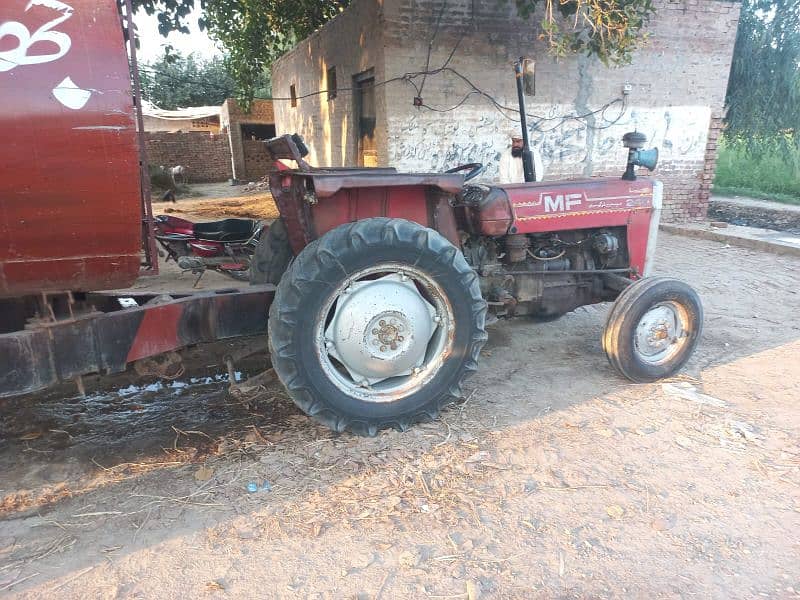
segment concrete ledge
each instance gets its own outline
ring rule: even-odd
[[[717,241],[731,245],[783,255],[800,256],[800,236],[789,233],[757,228],[732,225],[722,228],[712,228],[708,222],[703,223],[681,224],[661,224],[659,229],[669,233],[702,239]]]

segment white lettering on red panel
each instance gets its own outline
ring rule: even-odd
[[[42,6],[60,12],[59,16],[49,21],[31,33],[27,26],[17,21],[10,21],[0,24],[0,40],[6,37],[16,38],[18,44],[14,48],[0,52],[0,72],[7,72],[19,66],[42,64],[58,60],[67,54],[72,44],[71,38],[65,33],[54,30],[57,26],[71,18],[74,12],[72,7],[58,0],[30,0],[25,9],[26,13],[32,6]],[[65,107],[76,110],[83,108],[91,97],[92,90],[82,89],[72,81],[71,77],[66,76],[52,88],[53,96]],[[43,42],[54,44],[57,50],[48,54],[29,54],[30,47]]]
[[[554,195],[548,194],[543,194],[542,198],[545,213],[560,212],[568,212],[580,207],[583,203],[584,197],[584,193],[570,193],[568,194],[558,194]]]

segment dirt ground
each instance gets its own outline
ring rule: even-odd
[[[95,393],[84,401],[66,394],[0,403],[0,595],[23,598],[536,598],[637,597],[794,598],[800,591],[800,392],[800,259],[728,247],[718,243],[662,234],[656,270],[686,279],[699,290],[706,307],[705,330],[700,348],[683,374],[666,383],[634,386],[612,373],[598,342],[607,305],[582,308],[553,323],[503,322],[491,331],[479,372],[470,382],[466,401],[445,411],[440,419],[403,433],[387,431],[372,439],[333,434],[299,413],[276,384],[251,405],[230,399],[224,382],[198,377],[144,390]]]
[[[192,184],[188,193],[178,198],[176,203],[157,201],[152,202],[154,214],[172,214],[198,220],[214,220],[227,217],[243,217],[259,219],[275,219],[278,215],[278,211],[265,184],[231,186],[229,183],[213,183],[209,184]]]

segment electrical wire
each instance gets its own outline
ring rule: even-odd
[[[433,46],[439,31],[442,18],[447,5],[447,0],[443,0],[435,26],[434,32],[429,42],[428,47],[425,69],[427,72],[430,68],[430,62]],[[417,97],[421,97],[427,77],[427,75],[424,75],[421,83],[417,91]]]
[[[458,103],[446,108],[438,108],[422,103],[419,107],[438,113],[445,113],[453,111],[461,107],[474,95],[479,95],[485,99],[505,118],[513,122],[519,122],[519,109],[505,105],[492,95],[480,88],[468,77],[449,65],[465,36],[467,28],[465,28],[442,66],[431,70],[429,66],[433,43],[438,34],[442,16],[448,0],[444,0],[440,9],[433,35],[431,39],[425,69],[421,71],[407,73],[381,81],[373,83],[371,87],[376,88],[398,82],[404,82],[412,86],[416,93],[415,98],[421,98],[424,85],[428,77],[448,73],[462,80],[470,89]],[[627,97],[613,99],[597,109],[581,114],[546,116],[533,113],[525,113],[533,122],[531,129],[540,133],[549,133],[569,121],[580,122],[589,129],[600,130],[610,128],[621,120],[627,109]],[[229,89],[209,82],[185,77],[182,79],[149,66],[144,66],[140,68],[178,82],[209,86],[220,91],[229,91]],[[325,89],[291,97],[265,96],[256,96],[253,98],[276,101],[293,101],[327,94],[329,90]],[[613,119],[607,119],[606,112],[617,103],[621,104],[620,113]],[[353,87],[337,87],[336,94],[361,90],[365,88],[352,86]],[[588,120],[599,114],[605,125],[596,125]],[[545,129],[540,126],[545,122],[557,122],[553,126]],[[415,80],[422,76],[422,83],[418,86]],[[474,0],[473,0],[472,20],[474,23]]]

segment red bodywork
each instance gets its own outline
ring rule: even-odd
[[[269,178],[273,197],[286,224],[293,252],[298,254],[306,244],[341,224],[373,217],[403,218],[438,230],[455,244],[459,245],[457,230],[449,199],[463,188],[463,176],[456,174],[399,174],[393,168],[316,170],[308,173],[288,169],[282,162],[276,161],[277,171]]]
[[[478,232],[485,235],[528,234],[620,226],[626,227],[630,267],[641,276],[645,271],[651,224],[659,215],[655,213],[660,207],[660,198],[655,197],[656,184],[651,178],[640,178],[635,181],[607,178],[581,180],[517,184],[495,186],[498,191],[479,213],[473,213],[473,221]]]
[[[89,0],[1,0],[0,11],[0,127],[5,139],[0,147],[0,298],[51,291],[70,290],[82,291],[126,287],[136,279],[140,268],[141,224],[140,169],[128,64],[116,2]]]
[[[649,242],[654,235],[652,224],[657,221],[660,198],[655,197],[656,182],[648,177],[632,181],[610,178],[490,186],[478,205],[465,205],[459,199],[464,188],[463,176],[455,174],[399,174],[390,169],[372,170],[313,170],[309,172],[289,170],[279,163],[279,170],[271,178],[272,194],[287,225],[293,251],[296,255],[306,244],[341,224],[378,216],[407,219],[437,230],[457,246],[461,246],[458,229],[481,235],[500,237],[510,234],[528,234],[622,226],[626,228],[630,265],[635,279],[645,273]]]

